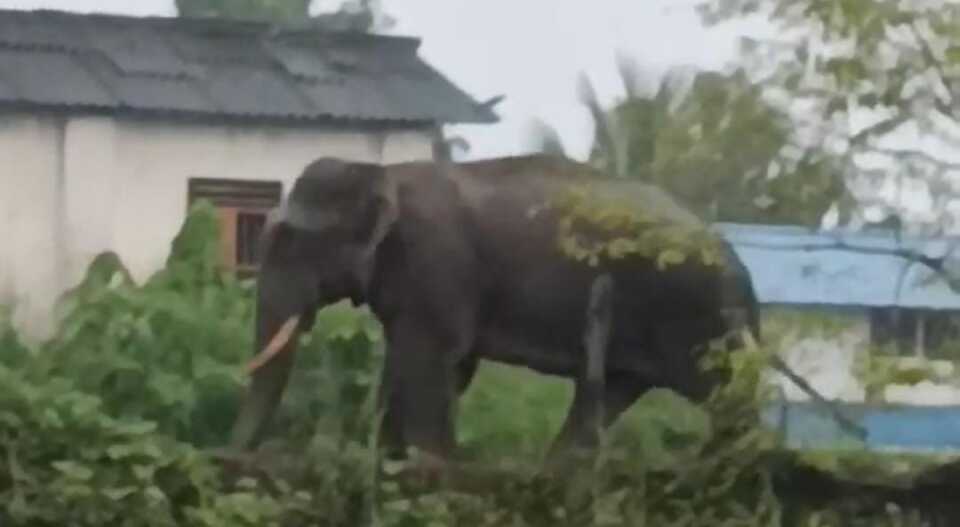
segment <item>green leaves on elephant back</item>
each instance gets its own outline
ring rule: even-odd
[[[705,266],[721,265],[725,262],[720,240],[703,225],[686,217],[673,217],[667,205],[638,203],[630,194],[619,197],[601,194],[588,183],[568,185],[554,194],[547,206],[559,215],[558,244],[563,254],[572,259],[594,266],[607,262],[637,257],[654,262],[658,270],[665,270],[668,266],[698,261]]]

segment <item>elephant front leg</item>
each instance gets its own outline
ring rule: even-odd
[[[385,361],[381,375],[377,401],[377,410],[380,417],[378,440],[388,459],[397,460],[406,457],[407,443],[403,435],[402,413],[400,393],[394,387],[394,377],[398,359],[389,347],[386,351]]]
[[[453,418],[453,406],[457,391],[455,365],[456,350],[436,335],[435,330],[426,324],[405,320],[392,324],[387,331],[389,346],[381,387],[380,398],[384,413],[381,428],[381,437],[388,448],[404,448],[412,446],[430,455],[444,460],[449,459],[455,448],[455,438]]]
[[[390,373],[396,366],[397,356],[388,352],[381,376],[377,402],[378,415],[381,416],[378,441],[385,451],[388,459],[402,459],[406,454],[407,444],[403,434],[403,425],[401,417],[400,399],[390,387]],[[456,367],[456,394],[458,398],[465,393],[472,383],[478,367],[479,357],[472,355],[463,359]],[[457,422],[454,416],[453,422]]]

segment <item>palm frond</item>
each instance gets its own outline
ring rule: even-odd
[[[563,157],[568,157],[565,148],[557,130],[552,126],[545,122],[539,119],[534,119],[532,126],[532,140],[534,144],[534,150],[545,154]]]
[[[628,141],[626,130],[618,124],[616,113],[605,111],[601,105],[592,83],[586,75],[581,73],[578,80],[578,97],[581,103],[586,106],[594,122],[597,136],[595,140],[601,151],[601,163],[607,166],[603,167],[617,177],[625,177],[627,170],[626,145]]]

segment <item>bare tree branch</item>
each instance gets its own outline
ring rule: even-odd
[[[884,134],[890,132],[907,121],[912,117],[904,113],[900,113],[892,117],[881,121],[863,129],[850,137],[851,144],[864,144],[872,136],[878,134]]]
[[[867,150],[897,158],[907,160],[917,160],[930,163],[944,169],[960,170],[960,163],[952,162],[940,159],[925,152],[918,150],[900,149],[872,146],[868,146]]]
[[[915,21],[909,25],[912,32],[920,46],[921,53],[926,63],[936,71],[940,78],[941,83],[947,88],[947,92],[949,95],[949,85],[947,81],[950,77],[946,73],[943,68],[940,60],[935,57],[929,43],[923,36],[919,30]],[[933,96],[933,103],[936,109],[945,115],[950,116],[954,116],[954,110],[947,104],[942,103],[937,96]],[[951,102],[953,102],[952,94],[950,94]]]
[[[949,279],[944,269],[945,256],[933,257],[907,249],[887,249],[852,245],[839,240],[831,244],[768,244],[752,242],[731,242],[734,246],[773,250],[810,252],[815,251],[843,251],[861,254],[868,254],[898,257],[913,262],[921,264]]]

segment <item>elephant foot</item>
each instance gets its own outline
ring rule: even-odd
[[[545,476],[561,477],[582,467],[592,464],[596,459],[599,453],[599,447],[595,445],[586,445],[571,443],[554,444],[548,452],[542,463],[540,473]]]
[[[385,460],[380,469],[388,476],[394,476],[409,483],[431,486],[448,482],[451,476],[457,470],[457,463],[447,457],[427,452],[419,451],[406,456],[401,460]]]
[[[203,451],[223,472],[230,479],[236,479],[243,476],[241,475],[254,472],[258,463],[256,454],[253,452],[242,451],[229,448],[216,448]]]
[[[403,469],[393,472],[391,478],[415,487],[431,489],[439,487],[459,492],[481,494],[502,490],[504,481],[517,478],[522,472],[511,466],[492,466],[487,463],[479,463],[445,458],[434,455],[421,455],[419,459],[406,461]]]
[[[274,472],[270,469],[271,463],[264,459],[264,454],[260,452],[239,450],[231,448],[212,448],[204,451],[219,469],[220,467],[221,481],[224,485],[230,486],[242,479],[249,478],[268,485],[272,483]]]
[[[247,468],[252,467],[255,463],[255,453],[244,451],[228,447],[219,447],[207,449],[203,451],[209,458],[222,467],[232,469]]]
[[[422,484],[435,485],[449,483],[451,475],[455,472],[456,464],[449,460],[432,454],[421,454],[415,462],[413,469],[413,474]]]

